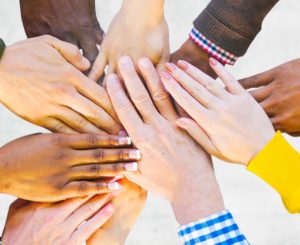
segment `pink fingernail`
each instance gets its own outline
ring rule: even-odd
[[[169,73],[163,72],[161,74],[161,78],[165,80],[171,80],[172,78]]]
[[[210,58],[209,61],[212,66],[216,66],[220,64],[219,63],[216,59],[212,58]]]
[[[183,60],[179,60],[177,63],[179,67],[185,70],[189,68],[189,63],[187,63],[187,62]]]
[[[176,65],[175,65],[172,63],[166,63],[165,65],[168,70],[172,72],[175,71],[176,71],[177,68]]]
[[[128,156],[129,154],[129,158],[135,160],[140,160],[141,158],[141,152],[138,150],[130,150]]]
[[[130,137],[119,137],[119,141],[118,139],[119,143],[119,145],[131,145],[132,141],[131,141]]]
[[[113,191],[120,190],[121,189],[121,185],[117,182],[111,182],[113,183],[108,183],[108,185],[107,185],[109,190]]]
[[[137,162],[133,162],[131,163],[126,163],[125,166],[125,170],[128,172],[137,172],[138,168],[138,164]]]

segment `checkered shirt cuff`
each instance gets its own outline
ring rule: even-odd
[[[189,37],[193,42],[219,61],[224,64],[234,65],[238,57],[223,49],[215,44],[211,41],[209,40],[194,27],[189,34]]]
[[[229,245],[233,244],[240,245],[251,245],[240,231],[238,226],[235,222],[231,213],[227,210],[224,211],[220,212],[212,215],[196,222],[191,223],[187,225],[184,225],[179,228],[178,233],[179,237],[181,238],[182,244],[187,245],[201,244],[212,245]]]

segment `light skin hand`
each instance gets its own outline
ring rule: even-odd
[[[70,199],[59,203],[32,203],[19,199],[11,205],[6,223],[2,240],[5,245],[28,245],[37,244],[50,245],[57,244],[80,245],[84,243],[94,232],[102,226],[110,219],[114,212],[113,204],[108,203],[113,199],[114,194],[109,194],[100,196]]]
[[[281,65],[263,73],[240,80],[240,84],[246,89],[255,89],[248,91],[262,107],[270,118],[275,129],[289,134],[293,136],[300,136],[300,103],[299,105],[300,97],[300,59],[297,59]]]
[[[119,69],[130,97],[130,101],[119,79],[116,75],[109,76],[107,86],[114,107],[122,123],[133,141],[134,145],[141,151],[142,158],[139,164],[139,171],[134,174],[126,175],[129,179],[151,192],[164,198],[170,202],[172,206],[178,222],[182,224],[193,221],[224,209],[222,198],[215,178],[211,159],[203,150],[200,146],[185,133],[176,126],[175,121],[178,116],[174,118],[175,112],[171,105],[167,93],[163,90],[159,90],[163,86],[154,87],[156,83],[160,82],[159,77],[154,67],[148,59],[142,59],[138,64],[144,79],[151,93],[158,91],[160,96],[151,96],[156,98],[153,103],[150,96],[136,72],[133,61],[128,57],[122,57],[119,62]],[[168,110],[161,110],[164,106],[168,107]],[[207,187],[201,189],[201,183]]]
[[[123,245],[126,241],[129,234],[132,228],[136,222],[142,211],[144,207],[146,200],[147,194],[142,188],[126,179],[122,180],[122,189],[118,196],[113,199],[112,203],[116,210],[113,217],[102,227],[91,236],[87,242],[87,245],[97,245],[101,244],[118,245]]]
[[[65,133],[75,133],[118,134],[122,128],[117,122],[117,118],[106,90],[98,85],[93,81],[88,78],[81,72],[87,70],[90,66],[89,61],[82,56],[79,49],[73,45],[59,40],[50,36],[44,36],[22,41],[7,47],[0,63],[0,102],[16,114],[26,120],[32,123],[46,128],[54,132]]]
[[[92,63],[94,62],[98,54],[97,43],[99,46],[102,42],[104,33],[97,19],[95,7],[95,0],[42,0],[44,1],[36,0],[20,0],[20,4],[23,23],[26,33],[29,38],[36,37],[43,35],[51,35],[61,40],[74,44],[83,50],[83,55]]]
[[[178,66],[170,63],[166,65],[169,73],[162,73],[162,79],[166,88],[176,101],[189,115],[193,119],[183,118],[178,120],[177,125],[188,132],[191,136],[211,154],[228,161],[241,164],[246,165],[251,161],[274,136],[275,132],[269,119],[265,113],[248,92],[244,90],[233,76],[225,70],[223,66],[215,60],[211,58],[210,65],[225,85],[225,88],[219,84],[213,79],[195,67],[183,61],[179,61]]]
[[[125,0],[119,12],[115,17],[111,24],[102,44],[99,55],[96,60],[91,70],[89,77],[96,81],[101,77],[107,64],[109,67],[107,75],[117,71],[117,64],[120,57],[126,55],[131,56],[135,62],[142,57],[148,57],[159,67],[169,60],[170,53],[169,48],[169,37],[168,26],[164,17],[164,0],[147,0],[143,1],[137,0]]]
[[[121,185],[114,178],[117,176],[123,176],[125,173],[137,171],[137,162],[140,158],[140,153],[136,150],[124,147],[130,147],[130,139],[116,136],[85,135],[85,134],[72,135],[52,134],[37,134],[18,139],[4,146],[0,150],[0,163],[1,167],[0,192],[12,195],[28,200],[43,202],[49,202],[58,201],[74,197],[107,193],[121,188]]]

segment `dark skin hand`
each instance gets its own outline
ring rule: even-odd
[[[4,193],[16,196],[23,199],[40,202],[51,202],[64,200],[70,198],[107,193],[118,190],[120,186],[117,182],[116,176],[121,176],[127,173],[137,171],[137,163],[134,163],[140,158],[138,151],[130,148],[130,139],[117,136],[106,136],[82,134],[75,135],[53,134],[35,134],[18,139],[0,148],[0,193]]]
[[[95,8],[95,0],[36,0],[20,0],[21,11],[24,28],[28,37],[34,37],[47,34],[76,45],[82,49],[85,56],[92,64],[98,55],[97,43],[99,46],[102,42],[104,33],[97,19]]]
[[[209,65],[209,54],[195,44],[192,40],[188,39],[178,50],[171,55],[171,62],[175,64],[180,60],[184,60],[193,65],[207,74],[212,77],[215,78],[217,77]]]
[[[242,86],[247,89],[253,89],[250,92],[255,99],[259,102],[270,118],[275,129],[289,134],[293,136],[300,136],[300,58],[287,63],[283,64],[268,71],[240,80]]]

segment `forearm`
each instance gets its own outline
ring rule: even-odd
[[[160,21],[164,16],[164,0],[143,0],[145,1],[137,0],[124,0],[121,9],[122,11],[126,11],[127,15],[135,21],[136,21],[136,15],[138,15],[142,17],[145,16],[144,20],[148,20],[147,21],[152,23],[156,23],[156,21]],[[143,18],[140,20],[143,21]],[[151,18],[148,17],[151,16]]]

